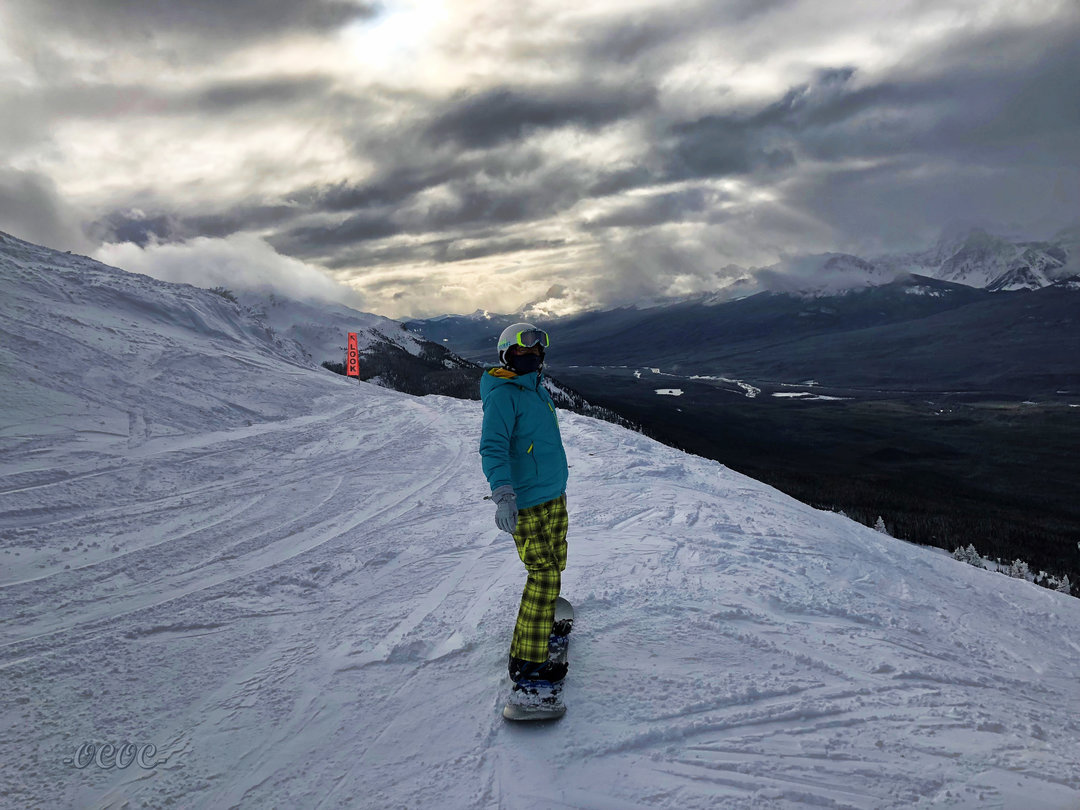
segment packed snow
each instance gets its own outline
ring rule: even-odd
[[[480,402],[406,395],[318,370],[245,311],[207,292],[117,271],[0,237],[0,404],[0,652],[1,805],[13,807],[356,808],[1075,808],[1080,806],[1080,600],[980,569],[805,505],[715,462],[680,452],[617,426],[562,411],[559,418],[569,459],[570,558],[562,591],[577,607],[563,720],[519,726],[503,720],[506,654],[524,574],[509,536],[496,530],[478,453]],[[86,757],[89,742],[106,765],[125,741],[138,745],[141,759],[109,769]]]

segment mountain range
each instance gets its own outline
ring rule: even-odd
[[[737,296],[718,293],[536,320],[554,334],[549,360],[554,373],[565,367],[630,366],[660,368],[669,373],[725,376],[775,384],[814,379],[830,387],[910,391],[966,390],[975,393],[1041,397],[1080,389],[1080,370],[1073,359],[1080,354],[1080,324],[1073,248],[1066,237],[1052,244],[1012,243],[975,230],[960,240],[943,240],[933,251],[871,262],[843,254],[791,262],[758,274],[753,284],[773,288]],[[485,312],[408,321],[408,327],[472,360],[487,357],[502,326],[537,314],[526,308],[503,315]]]
[[[932,247],[922,251],[862,257],[844,253],[826,253],[786,257],[773,265],[746,269],[731,265],[724,268],[721,275],[726,280],[721,288],[693,295],[658,299],[648,305],[665,305],[692,301],[708,305],[726,302],[761,292],[779,292],[810,297],[832,296],[869,287],[885,285],[911,274],[992,291],[1034,290],[1073,278],[1080,274],[1080,225],[1060,231],[1048,240],[1038,241],[1001,237],[978,227],[949,227]],[[516,313],[527,317],[544,316],[545,312],[534,304],[525,304]],[[546,297],[551,298],[567,292],[556,286]]]

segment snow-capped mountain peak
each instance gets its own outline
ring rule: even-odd
[[[992,292],[1011,290],[1031,290],[1040,289],[1053,283],[1046,273],[1037,267],[1024,263],[1017,265],[1015,264],[995,279],[986,285],[986,289]]]
[[[875,261],[897,272],[908,272],[996,292],[1025,289],[1037,289],[1051,284],[1066,270],[1070,256],[1070,246],[1061,238],[1046,242],[1014,241],[994,235],[981,228],[962,230],[953,228],[946,231],[935,247],[922,253],[894,255],[878,257]]]

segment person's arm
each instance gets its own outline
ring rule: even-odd
[[[515,422],[515,416],[509,391],[495,390],[490,393],[483,405],[483,418],[479,453],[482,457],[482,467],[492,492],[504,486],[512,486],[510,459],[510,447],[511,437]]]
[[[484,403],[484,413],[480,449],[483,470],[492,489],[492,499],[497,506],[496,525],[500,530],[513,533],[517,523],[516,495],[511,482],[510,453],[510,442],[515,420],[510,395],[493,392]]]

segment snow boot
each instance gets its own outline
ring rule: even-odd
[[[564,679],[568,668],[566,662],[548,661],[540,663],[527,661],[510,656],[508,660],[508,673],[517,686],[525,683],[553,685]]]

